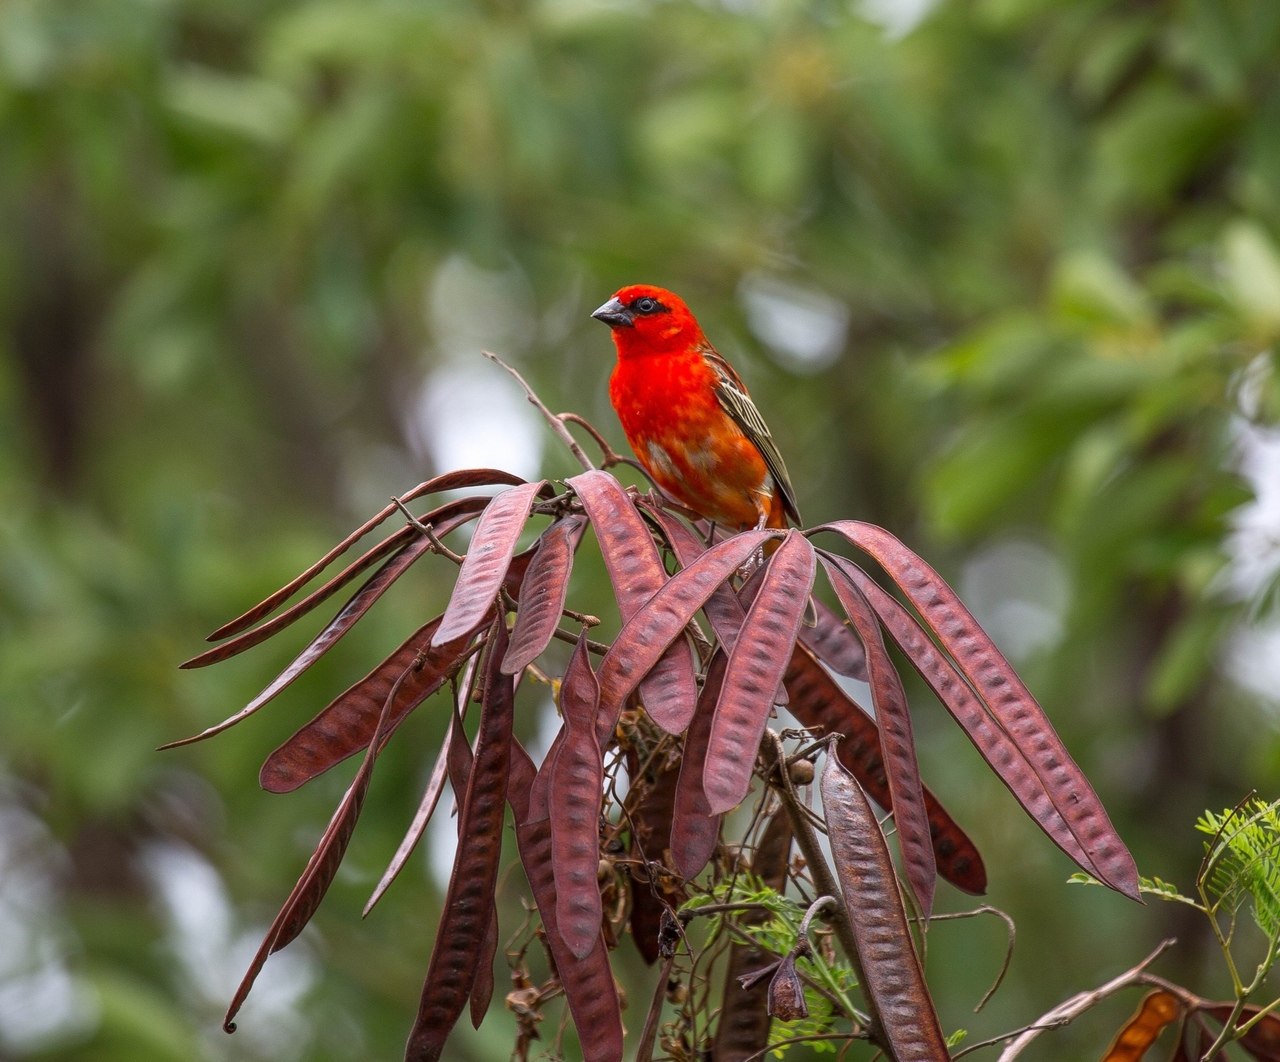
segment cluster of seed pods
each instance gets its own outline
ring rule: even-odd
[[[264,706],[337,642],[410,565],[432,553],[459,563],[446,608],[269,755],[260,773],[263,788],[292,791],[357,752],[364,758],[309,863],[269,930],[227,1013],[227,1031],[267,956],[295,938],[318,908],[352,837],[379,752],[411,711],[446,686],[457,690],[453,722],[409,830],[370,900],[370,907],[406,864],[448,782],[460,808],[457,852],[406,1058],[440,1059],[451,1030],[467,1005],[477,1026],[491,1003],[498,930],[495,898],[507,806],[550,956],[587,1059],[621,1059],[624,1026],[608,953],[619,939],[602,896],[602,839],[609,829],[606,756],[619,745],[632,772],[630,923],[642,956],[657,959],[656,925],[718,854],[723,815],[742,804],[763,771],[757,753],[778,704],[811,730],[844,739],[827,751],[820,788],[839,901],[872,1019],[868,1033],[892,1059],[945,1059],[945,1047],[915,953],[889,852],[868,798],[893,813],[907,888],[918,911],[928,917],[937,875],[974,894],[986,888],[985,870],[974,844],[920,781],[907,699],[884,636],[903,652],[1021,806],[1079,867],[1126,895],[1137,897],[1137,871],[1098,799],[1034,699],[958,598],[932,568],[882,528],[841,520],[807,532],[760,530],[717,538],[596,469],[568,479],[561,490],[487,468],[437,476],[389,506],[281,590],[211,636],[221,643],[185,664],[198,667],[225,659],[279,632],[369,570],[371,574],[292,663],[240,712],[178,745],[217,734]],[[733,946],[714,1042],[715,1058],[744,1058],[765,1048],[769,1030],[768,985],[742,988],[739,978],[757,958],[746,945]],[[562,727],[539,766],[514,737],[518,683],[527,668],[544,666],[556,638],[574,643],[558,687]],[[565,607],[575,555],[589,525],[605,561],[622,629],[610,644],[590,642]],[[793,824],[779,813],[766,829],[753,869],[764,881],[785,887]],[[626,740],[626,718],[640,709],[671,750],[661,763],[644,766]],[[398,513],[405,522],[291,607],[283,606],[355,544]],[[877,583],[853,560],[813,544],[819,533],[876,562],[906,603]],[[870,684],[875,718],[863,711],[833,675],[854,676]],[[414,516],[407,506],[442,491],[504,488],[448,501]],[[824,573],[841,611],[811,596],[819,569]],[[481,705],[472,745],[458,710],[473,700]],[[454,555],[444,540],[474,521],[465,555]],[[534,519],[549,521],[528,550],[516,549]]]

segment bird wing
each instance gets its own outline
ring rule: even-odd
[[[797,525],[802,525],[791,480],[780,452],[756,405],[750,397],[740,377],[719,352],[708,344],[703,347],[703,354],[717,376],[715,394],[723,409],[740,428],[760,453],[773,480],[776,489],[780,492],[785,510]]]

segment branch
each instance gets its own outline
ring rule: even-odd
[[[1047,1028],[1052,1028],[1067,1024],[1105,998],[1130,985],[1144,983],[1144,970],[1174,943],[1173,939],[1165,939],[1155,950],[1139,963],[1098,988],[1071,997],[1045,1014],[1032,1026],[1023,1031],[1001,1054],[996,1062],[1009,1062],[1021,1055],[1022,1051]]]
[[[425,523],[414,515],[407,507],[401,498],[393,495],[391,500],[394,505],[405,517],[409,525],[428,539],[434,551],[459,565],[463,563],[463,557],[450,549],[439,538],[430,524]]]
[[[781,779],[774,785],[791,819],[794,835],[820,896],[842,897],[840,888],[819,844],[812,825],[805,814],[808,809],[802,804],[796,794],[786,767],[787,755],[781,739],[775,730],[767,729],[762,744],[771,744],[774,751],[774,767]],[[836,933],[866,997],[871,1020],[868,1024],[868,1033],[873,1043],[887,1051],[887,1041],[882,1031],[883,1025],[874,1000],[866,990],[867,980],[849,919],[847,905],[837,901],[832,919]]]
[[[664,1002],[675,957],[674,953],[666,959],[656,981],[654,994],[648,1012],[635,1057],[638,1062],[650,1062],[653,1057],[653,1052]]]
[[[971,918],[984,914],[993,914],[1004,922],[1007,930],[1007,945],[1004,959],[994,981],[974,1007],[974,1014],[979,1013],[997,992],[1011,965],[1016,938],[1016,926],[1012,917],[1002,910],[990,905],[983,904],[973,910],[940,914],[930,914],[929,923]],[[919,920],[913,916],[912,921]]]
[[[537,408],[553,431],[565,444],[586,471],[594,470],[595,466],[569,431],[565,424],[566,417],[556,415],[543,403],[520,373],[494,353],[489,351],[481,351],[482,355],[493,362],[512,376],[525,392],[528,401]],[[593,436],[601,442],[599,434],[592,429]],[[610,449],[605,457],[615,456]],[[575,421],[581,422],[575,417]]]
[[[648,478],[648,473],[635,459],[627,457],[614,451],[609,443],[595,426],[578,414],[571,412],[565,412],[557,416],[563,422],[577,424],[589,433],[602,451],[603,468],[608,469],[620,464],[627,464],[635,468]]]

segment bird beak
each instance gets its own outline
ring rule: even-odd
[[[615,296],[595,310],[591,315],[595,319],[599,320],[613,328],[624,327],[634,327],[634,320],[632,314]]]

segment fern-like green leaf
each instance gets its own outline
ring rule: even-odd
[[[1280,936],[1280,802],[1268,803],[1255,799],[1219,814],[1207,812],[1197,821],[1196,828],[1213,839],[1207,843],[1202,883],[1217,909],[1235,910],[1247,899],[1254,920],[1264,934],[1273,940]]]

